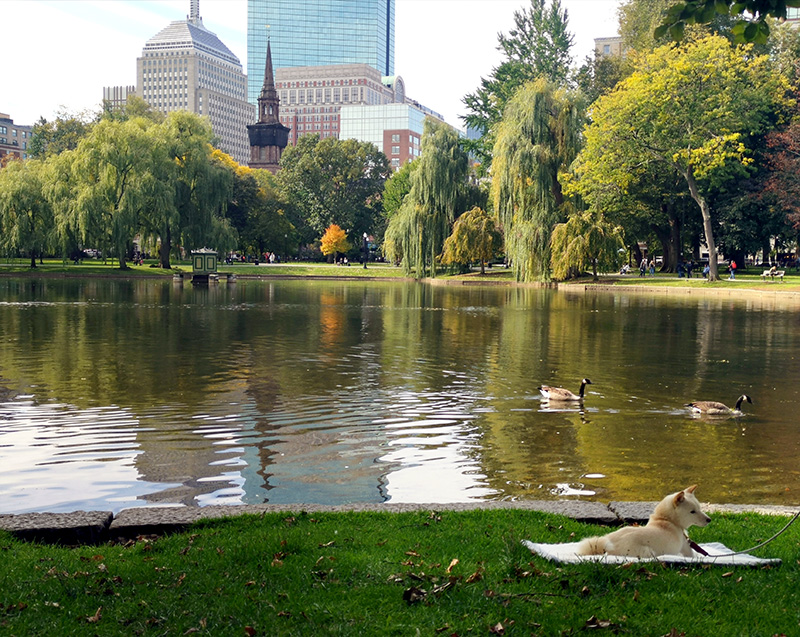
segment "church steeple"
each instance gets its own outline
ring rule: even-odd
[[[265,68],[264,83],[258,99],[258,118],[257,122],[248,126],[248,133],[250,141],[251,151],[250,167],[265,169],[275,173],[280,169],[279,164],[283,149],[287,146],[289,129],[279,121],[279,106],[280,102],[275,85],[270,43],[268,39]]]
[[[274,75],[272,62],[270,41],[268,39],[267,48],[264,81],[258,100],[259,108],[259,123],[268,123],[279,122],[278,112],[279,104],[278,94],[275,88]]]

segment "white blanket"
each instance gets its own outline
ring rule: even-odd
[[[533,552],[552,561],[563,563],[601,562],[605,564],[619,564],[657,561],[672,564],[707,564],[719,566],[760,566],[770,564],[780,564],[781,560],[776,558],[770,559],[760,558],[745,554],[730,555],[733,551],[720,543],[710,543],[698,545],[709,554],[705,556],[697,552],[691,557],[679,555],[665,555],[654,558],[641,558],[611,555],[595,555],[585,556],[576,554],[576,549],[579,543],[547,544],[531,542],[523,539],[523,544]]]

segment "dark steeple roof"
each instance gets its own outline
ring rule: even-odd
[[[279,98],[275,86],[270,43],[268,39],[265,69],[264,82],[258,99],[259,107],[259,123],[266,123],[279,122],[278,112],[279,102]]]
[[[280,100],[275,86],[270,44],[268,40],[266,59],[264,82],[258,101],[258,119],[256,123],[248,126],[248,132],[251,148],[251,160],[248,165],[252,168],[266,168],[274,173],[280,168],[279,163],[281,155],[288,142],[288,134],[291,129],[281,123],[279,117],[279,108]]]

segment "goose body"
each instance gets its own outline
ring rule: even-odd
[[[733,409],[720,402],[712,401],[698,401],[686,404],[694,413],[715,416],[735,416],[742,415],[741,406],[745,400],[752,405],[752,399],[747,395],[743,394],[738,399]]]
[[[575,394],[567,389],[543,385],[538,387],[538,389],[544,398],[551,401],[579,401],[583,399],[586,385],[588,384],[592,384],[588,378],[584,378],[581,382],[579,394]]]

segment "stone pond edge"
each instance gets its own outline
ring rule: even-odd
[[[606,504],[590,501],[562,500],[558,501],[513,501],[453,503],[367,503],[332,506],[316,504],[275,504],[192,507],[138,507],[125,509],[116,514],[109,511],[77,511],[69,513],[40,513],[0,514],[0,528],[21,540],[68,545],[97,544],[109,541],[125,541],[145,535],[160,535],[184,530],[197,521],[233,517],[246,514],[283,513],[358,512],[389,512],[394,513],[428,511],[445,512],[484,510],[521,510],[562,515],[581,522],[612,525],[646,522],[656,502],[610,502]],[[797,507],[774,505],[754,505],[710,504],[703,509],[709,513],[754,513],[783,516],[790,516],[796,513]]]

